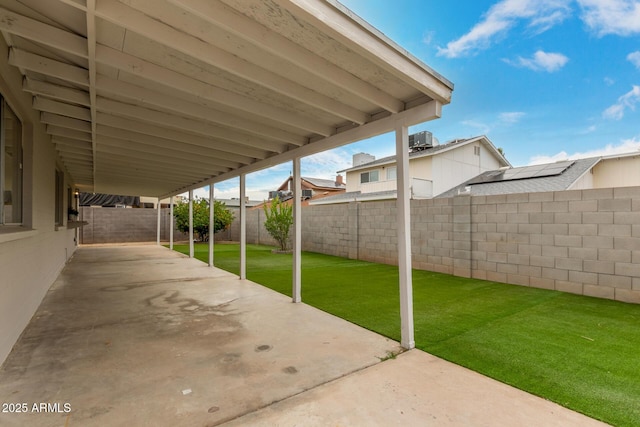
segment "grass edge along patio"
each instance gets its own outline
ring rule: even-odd
[[[631,426],[640,424],[640,412],[635,399],[640,393],[640,355],[637,351],[640,335],[637,323],[640,318],[640,306],[614,301],[554,291],[459,277],[420,270],[413,270],[416,347],[427,352],[592,417],[617,426]],[[397,267],[303,251],[302,272],[304,302],[398,341],[400,333]],[[287,295],[291,295],[291,255],[271,254],[271,247],[247,244],[247,279]],[[234,244],[215,244],[215,267],[238,274],[239,246]],[[195,257],[207,263],[209,247],[205,244],[196,244]],[[174,245],[175,250],[188,254],[188,245]]]

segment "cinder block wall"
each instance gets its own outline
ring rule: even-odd
[[[412,200],[411,204],[412,260],[415,268],[526,286],[550,289],[629,302],[640,303],[640,187],[486,196],[461,196],[445,199]],[[345,204],[308,206],[302,209],[303,250],[350,258],[397,265],[396,202],[392,201],[354,202]],[[93,209],[89,226],[83,227],[83,243],[115,241],[155,241],[157,211],[149,209]],[[247,209],[247,243],[277,245],[264,228],[264,212],[260,209]],[[236,220],[228,230],[216,235],[216,240],[239,240],[239,216],[236,210]],[[163,213],[162,240],[168,239],[168,211]],[[176,239],[183,235],[176,231]]]
[[[463,195],[447,199],[413,200],[411,206],[413,268],[422,269],[513,284],[556,290],[640,304],[640,187],[470,197]],[[397,264],[396,201],[381,201],[313,206],[303,209],[303,250],[390,264]]]
[[[246,209],[247,221],[247,243],[271,246],[278,246],[277,242],[271,237],[264,227],[265,215],[262,209],[255,208],[257,209]],[[216,235],[216,239],[234,241],[240,241],[240,212],[239,208],[228,208],[234,213],[235,219],[229,228],[229,229],[221,232]]]
[[[631,302],[640,303],[640,187],[506,195],[471,198],[472,260],[471,276],[485,279]]]
[[[358,212],[359,205],[351,203],[352,204],[326,205],[310,206],[302,209],[302,250],[323,253],[347,258],[358,259],[357,242],[357,234],[358,230],[357,223],[359,217]]]
[[[157,209],[132,209],[102,208],[80,207],[80,220],[89,223],[80,229],[80,244],[108,243],[145,242],[157,241]],[[170,209],[164,207],[161,211],[161,241],[169,241]],[[174,241],[186,240],[187,236],[174,228]]]

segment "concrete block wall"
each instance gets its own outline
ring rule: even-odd
[[[640,187],[621,188],[473,197],[471,225],[474,237],[472,271],[473,277],[503,282],[562,291],[640,304]]]
[[[453,274],[454,263],[453,252],[454,245],[453,240],[454,225],[453,218],[454,209],[453,198],[445,199],[415,200],[411,202],[412,255],[414,268],[444,273]]]
[[[398,260],[397,255],[397,209],[395,200],[370,203],[360,203],[358,211],[358,216],[357,244],[359,258],[364,260],[381,263],[397,264]]]
[[[246,239],[247,243],[271,246],[278,246],[278,244],[269,234],[264,227],[265,215],[263,209],[246,209],[247,221]],[[234,214],[235,219],[228,230],[224,230],[216,235],[216,240],[240,241],[240,212],[239,208],[231,207],[229,208]]]
[[[157,240],[157,209],[129,209],[81,207],[79,219],[89,223],[80,229],[79,237],[81,244],[112,243],[141,242],[152,242]],[[161,241],[169,241],[170,209],[164,207],[161,211]],[[189,238],[174,227],[174,241],[182,241]]]
[[[636,303],[640,303],[640,187],[486,196],[462,195],[446,199],[413,200],[411,204],[412,258],[414,268],[519,285],[536,287]],[[345,204],[308,206],[302,210],[302,249],[336,256],[397,265],[396,201],[354,202]],[[155,241],[156,211],[149,209],[95,209],[93,215],[128,211],[149,216],[144,226],[133,220],[128,227],[138,227],[138,233],[127,231],[114,233],[113,229],[105,226],[103,232],[113,233],[110,241],[138,236]],[[247,243],[277,246],[264,228],[264,212],[260,209],[247,209]],[[216,240],[239,240],[239,215],[236,211],[236,219],[230,229],[216,235]],[[96,240],[95,224],[93,228],[84,227],[83,233],[93,231]],[[163,225],[162,239],[168,238],[168,229]],[[120,220],[109,227],[123,226],[127,221]],[[176,231],[176,241],[182,235]]]
[[[414,268],[519,285],[550,289],[640,304],[640,187],[486,196],[462,195],[447,199],[413,200],[411,204],[412,258]],[[328,254],[390,264],[397,264],[397,245],[395,200],[337,205],[312,206],[303,211],[303,249]]]
[[[358,231],[358,203],[330,205],[321,205],[303,208],[302,213],[302,250],[329,254],[346,258],[358,259],[357,235]]]

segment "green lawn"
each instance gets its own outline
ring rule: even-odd
[[[558,292],[462,278],[414,269],[414,310],[416,346],[430,353],[611,424],[619,426],[640,426],[640,306]],[[304,302],[394,339],[400,340],[398,281],[397,267],[344,259],[315,253],[303,253],[302,268],[302,297]],[[291,295],[291,255],[273,255],[270,247],[247,245],[247,275],[249,279],[287,295]],[[215,266],[238,274],[239,245],[215,245]],[[206,262],[208,258],[206,245],[196,245],[196,257]],[[176,250],[188,254],[188,246],[175,246]]]

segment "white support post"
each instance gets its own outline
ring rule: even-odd
[[[157,243],[158,247],[160,245],[161,235],[161,211],[160,198],[157,198]]]
[[[396,129],[397,188],[397,226],[399,281],[401,326],[401,345],[406,349],[415,348],[413,311],[411,245],[410,214],[410,193],[408,127],[403,123],[397,121]]]
[[[210,183],[209,188],[209,206],[210,210],[209,219],[209,254],[208,265],[213,268],[214,264],[214,232],[215,228],[214,223],[214,185]]]
[[[301,199],[302,193],[301,188],[300,157],[293,158],[293,246],[293,264],[292,268],[293,272],[292,283],[292,302],[297,303],[301,302]]]
[[[194,246],[193,223],[193,190],[189,190],[189,257],[192,258],[194,257]]]
[[[170,214],[169,235],[169,246],[172,251],[173,249],[174,237],[173,233],[174,223],[174,198],[172,195],[170,198]]]
[[[240,272],[239,276],[241,280],[246,279],[246,199],[246,175],[241,173],[240,178]]]

